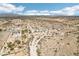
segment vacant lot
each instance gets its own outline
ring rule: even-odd
[[[26,16],[25,18],[24,16],[24,20],[22,16],[21,18],[16,17],[18,18],[15,18],[11,17],[13,18],[8,17],[7,19],[8,19],[10,20],[6,20],[6,17],[4,18],[0,18],[4,20],[0,20],[0,55],[5,56],[11,55],[12,56],[14,55],[21,56],[19,55],[24,56],[74,56],[72,55],[77,56],[79,56],[79,17],[74,17],[76,16],[72,17],[73,16],[69,17],[68,16],[64,17],[43,17],[39,16],[41,17],[36,16],[38,17],[34,16],[36,17],[32,16]]]

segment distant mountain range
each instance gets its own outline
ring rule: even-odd
[[[14,14],[8,13],[4,13],[6,14],[0,14],[0,17],[14,17],[21,16],[23,15]]]
[[[12,17],[17,18],[19,18],[17,17],[22,18],[22,17],[25,18],[31,18],[36,17],[40,17],[53,18],[68,18],[75,19],[73,18],[79,19],[79,16],[58,16],[46,15],[48,16],[44,15],[22,15],[9,13],[2,13],[1,15],[0,13],[0,17],[4,18],[2,17],[6,18],[4,17],[9,17],[14,18]]]
[[[21,20],[26,19],[34,20],[32,19],[41,20],[42,20],[42,17],[45,21],[45,18],[55,19],[60,18],[60,19],[71,20],[79,20],[79,16],[56,16],[48,15],[50,16],[42,15],[37,16],[39,15],[23,15],[15,14],[7,13],[5,14],[0,14],[0,18],[4,19],[4,20],[7,19],[5,20],[14,19],[23,19]],[[0,19],[0,20],[1,20],[2,19]],[[49,20],[50,19],[48,19],[48,20]]]

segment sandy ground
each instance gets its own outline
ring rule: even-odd
[[[3,23],[0,19],[0,55],[5,56],[10,56],[8,55],[13,56],[72,56],[74,55],[78,56],[79,54],[79,20],[68,20],[68,18],[64,18],[66,19],[62,18],[62,19],[58,18],[52,19],[54,18],[42,18],[41,16],[40,20],[38,17],[34,18],[34,17],[31,19],[28,18],[28,19],[21,20],[23,19],[15,19],[7,21],[5,20]]]

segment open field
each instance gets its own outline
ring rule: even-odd
[[[0,17],[0,55],[3,56],[79,56],[79,17],[77,16],[63,16],[59,17],[61,16],[56,17],[48,16],[18,16],[20,17],[16,16],[18,17]]]

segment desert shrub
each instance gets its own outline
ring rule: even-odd
[[[21,37],[25,39],[26,37],[26,35],[24,35]]]
[[[29,31],[26,29],[24,30],[22,30],[22,34],[26,33],[27,32]]]
[[[14,50],[14,46],[15,46],[12,42],[8,42],[7,45],[10,50]]]
[[[76,38],[79,39],[79,36]]]
[[[31,33],[31,30],[29,30],[29,33]]]
[[[15,40],[15,43],[20,44],[22,42],[19,40]]]
[[[0,29],[1,32],[3,30],[1,29]]]

